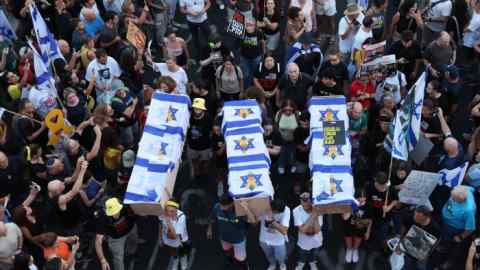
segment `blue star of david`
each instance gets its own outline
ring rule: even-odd
[[[332,177],[330,179],[330,185],[331,195],[333,195],[339,192],[343,192],[343,187],[342,189],[341,185],[343,181],[343,180],[336,179]]]
[[[421,111],[417,111],[419,110],[417,109],[421,107],[423,103],[423,99],[420,100],[416,103],[413,104],[413,114],[417,120],[420,120],[420,115]]]
[[[162,155],[166,155],[166,149],[168,145],[168,143],[161,142],[160,149],[160,153],[158,154]]]
[[[171,106],[169,106],[169,109],[168,109],[166,121],[167,123],[171,121],[176,121],[176,111],[177,113],[178,109],[174,108]]]
[[[241,176],[242,183],[240,187],[240,188],[244,188],[246,187],[251,191],[253,191],[257,186],[261,186],[263,185],[260,180],[262,175],[260,174],[254,174],[250,173],[247,175]]]
[[[317,201],[328,200],[331,196],[331,195],[324,191],[322,191],[316,198]]]
[[[249,139],[244,136],[243,136],[239,139],[241,140],[234,140],[235,144],[236,144],[234,149],[236,150],[240,150],[243,152],[245,152],[250,149],[254,148],[253,141],[255,139]]]
[[[250,108],[241,108],[239,109],[235,109],[235,113],[234,116],[240,116],[240,117],[245,119],[249,115],[254,113],[252,109]]]
[[[320,121],[334,121],[339,120],[338,115],[339,111],[337,110],[332,110],[331,108],[326,108],[328,109],[324,110],[325,111],[320,110],[321,118],[320,116]]]
[[[324,151],[323,155],[325,156],[329,156],[330,158],[334,159],[338,156],[343,156],[344,154],[342,151],[342,146],[340,145],[324,145]]]

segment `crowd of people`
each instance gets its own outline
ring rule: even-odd
[[[0,104],[2,108],[0,129],[0,270],[73,270],[83,260],[95,260],[101,270],[125,270],[125,257],[135,258],[138,244],[152,240],[139,238],[139,218],[123,200],[154,91],[189,96],[192,101],[192,112],[176,188],[157,221],[159,230],[150,232],[170,257],[168,270],[188,269],[196,265],[190,256],[194,239],[218,239],[225,256],[216,269],[255,269],[247,255],[247,236],[251,228],[258,228],[257,240],[270,269],[320,269],[319,250],[325,249],[332,232],[326,227],[341,224],[332,231],[343,239],[345,265],[358,263],[360,250],[380,252],[387,263],[392,256],[392,269],[480,269],[480,260],[477,205],[480,201],[480,97],[477,93],[480,44],[480,0],[371,0],[347,1],[345,10],[336,10],[342,5],[334,0],[164,0],[1,0],[1,8],[17,36],[14,40],[6,37],[4,28],[0,33]],[[310,97],[344,95],[347,99],[355,194],[359,205],[353,212],[341,214],[321,214],[312,205],[308,142],[310,115],[307,108]],[[255,216],[244,201],[238,205],[246,215],[236,216],[234,200],[228,192],[226,147],[221,128],[223,102],[240,99],[255,99],[261,108],[265,142],[272,161],[271,174],[275,195],[270,201],[272,214]],[[394,117],[409,89],[425,71],[428,79],[421,114],[421,136],[434,144],[428,155],[422,162],[394,160],[383,145]],[[438,185],[430,196],[431,206],[406,204],[399,201],[398,193],[411,170],[435,172],[460,166],[469,160],[469,167],[461,184],[453,186]],[[35,70],[34,55],[39,47],[30,12],[33,5],[37,7],[58,44],[61,56],[50,60],[56,94],[37,88],[43,78]],[[387,244],[389,238],[404,237],[413,224],[439,240],[427,258],[421,260],[396,248],[392,251]],[[385,55],[395,55],[396,62],[379,73],[364,70],[365,47],[386,40]],[[61,109],[57,119],[65,119],[74,130],[54,133],[44,119],[53,109]],[[224,30],[239,14],[243,15],[244,35],[233,37]],[[137,26],[146,36],[147,42],[139,47],[129,35],[129,24]],[[193,225],[199,225],[206,234],[204,238],[191,234]],[[202,191],[187,198],[187,189],[192,187]]]

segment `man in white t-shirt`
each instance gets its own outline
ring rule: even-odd
[[[293,211],[294,223],[298,230],[298,241],[297,241],[299,261],[295,270],[302,270],[307,262],[309,265],[311,270],[317,270],[315,251],[323,245],[323,237],[321,227],[323,223],[323,216],[316,213],[313,207],[310,193],[305,192],[300,195],[301,205],[297,206]]]
[[[98,104],[110,104],[112,98],[115,94],[116,87],[115,89],[114,85],[118,84],[118,79],[121,74],[121,70],[116,60],[113,58],[107,55],[105,49],[101,48],[96,50],[96,59],[90,62],[88,66],[86,71],[85,78],[89,83],[94,83],[96,92],[96,99]]]
[[[374,36],[373,35],[371,27],[373,23],[373,21],[372,17],[368,16],[367,16],[363,19],[362,24],[362,26],[358,31],[353,40],[352,51],[352,55],[356,52],[354,51],[361,49],[363,44],[368,38],[372,38]]]
[[[357,4],[349,4],[346,9],[344,13],[345,16],[340,19],[339,24],[338,30],[339,40],[339,49],[341,53],[344,62],[348,62],[351,57],[352,48],[353,44],[353,40],[360,27],[363,20],[364,16],[361,10]]]
[[[428,45],[439,36],[440,32],[445,31],[447,21],[452,12],[452,4],[451,0],[431,0],[429,5],[428,5],[423,12],[424,19],[424,23],[422,39],[422,44],[425,48]]]
[[[165,245],[172,256],[171,261],[172,269],[178,269],[179,261],[181,270],[186,270],[188,267],[188,255],[190,250],[190,246],[188,243],[188,238],[189,240],[186,224],[186,216],[182,211],[178,210],[179,204],[170,200],[165,203],[164,215],[158,217],[160,222],[159,228],[160,236],[159,240]]]
[[[261,218],[260,229],[260,235],[259,237],[260,245],[269,263],[267,270],[275,270],[278,262],[281,270],[287,270],[286,263],[287,258],[286,249],[286,242],[289,240],[287,235],[289,226],[291,213],[290,208],[286,206],[284,202],[278,199],[274,199],[271,203],[272,215]]]
[[[175,80],[176,84],[176,93],[181,94],[187,94],[187,90],[188,78],[187,74],[183,68],[177,65],[175,56],[168,56],[165,63],[156,63],[152,62],[154,71],[156,72],[160,72],[162,76],[168,76]]]
[[[383,96],[387,93],[391,93],[394,99],[395,105],[399,104],[402,98],[406,94],[407,90],[406,89],[407,83],[405,75],[400,70],[399,72],[396,68],[392,68],[388,73],[387,77],[383,81],[383,82],[377,85],[376,91],[374,97],[377,103],[381,101]]]
[[[199,46],[196,48],[201,48],[203,47],[200,41],[201,36],[205,37],[205,39],[209,37],[211,32],[209,26],[208,22],[207,11],[211,5],[210,0],[180,0],[179,4],[181,12],[186,15],[187,22],[189,26],[190,30],[192,34],[192,38],[195,43],[193,44]]]
[[[56,97],[49,91],[41,90],[36,87],[37,86],[33,86],[29,89],[28,94],[28,98],[29,100],[33,105],[38,114],[43,118],[44,117],[52,110],[56,108],[57,108],[57,104]]]

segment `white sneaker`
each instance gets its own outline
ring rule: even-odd
[[[224,10],[225,9],[225,5],[224,4],[220,4],[222,5],[219,5],[220,10]]]
[[[354,249],[352,253],[352,261],[353,263],[357,263],[359,260],[359,253],[358,249]]]
[[[287,267],[285,263],[281,263],[283,264],[280,264],[280,270],[287,270]]]
[[[269,270],[275,270],[276,268],[276,264],[270,264],[268,268],[266,269]]]
[[[297,170],[296,166],[292,166],[290,170],[290,171],[293,175],[294,172],[295,174]]]
[[[311,262],[309,263],[310,267],[310,270],[318,270],[316,262]]]
[[[180,262],[181,270],[187,270],[188,266],[188,256],[183,256],[180,258]]]
[[[353,253],[352,249],[348,248],[347,247],[345,258],[346,263],[351,263],[352,261],[352,253]]]
[[[295,269],[296,270],[303,270],[304,267],[304,263],[298,263]]]
[[[281,167],[278,168],[278,172],[281,176],[282,175],[285,173],[285,168]]]

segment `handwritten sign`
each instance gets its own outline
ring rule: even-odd
[[[238,11],[236,11],[232,18],[232,20],[230,21],[226,31],[230,34],[238,38],[239,38],[243,39],[245,35],[245,16]]]
[[[399,201],[407,204],[418,205],[423,205],[431,208],[431,204],[429,200],[429,197],[441,179],[441,175],[437,173],[433,173],[421,171],[412,170],[405,181],[402,186],[402,188],[399,193]]]
[[[346,143],[345,138],[346,138],[345,134],[345,130],[344,121],[324,121],[323,124],[324,140],[324,144],[327,145],[345,145]]]
[[[63,132],[65,134],[70,134],[73,132],[74,128],[70,125],[66,124],[64,116],[62,110],[58,109],[52,109],[46,116],[44,120],[45,122],[46,127],[49,129],[50,133],[50,137],[48,143],[50,145],[54,145],[58,143]]]

